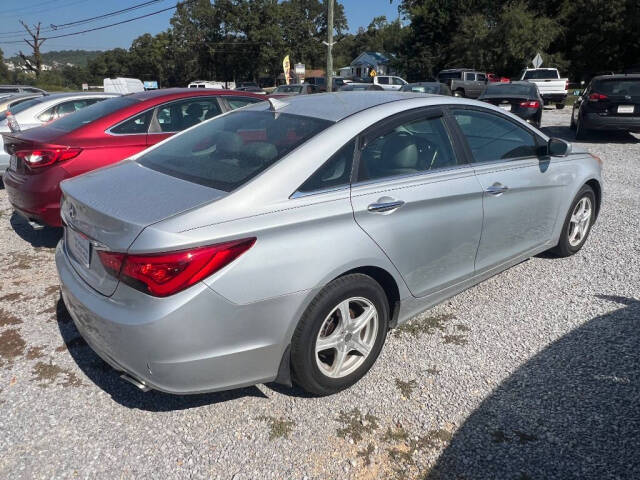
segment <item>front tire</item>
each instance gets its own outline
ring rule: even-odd
[[[596,203],[594,191],[590,186],[584,185],[575,197],[567,214],[559,242],[551,251],[559,257],[568,257],[578,252],[583,246],[587,239],[595,219],[596,211]]]
[[[465,96],[464,90],[460,89],[454,91],[453,96],[458,97],[464,98]]]
[[[366,374],[375,362],[385,342],[389,319],[389,307],[385,293],[381,286],[369,276],[361,274],[349,274],[334,280],[321,290],[305,311],[293,335],[291,347],[291,356],[293,380],[306,391],[316,395],[329,395],[350,387]]]
[[[556,103],[555,105],[556,109],[561,110],[565,108],[565,104],[563,103]]]

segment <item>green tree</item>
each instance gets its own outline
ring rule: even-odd
[[[0,48],[0,83],[8,83],[9,81],[10,76],[8,68],[6,64],[5,63],[3,51]]]

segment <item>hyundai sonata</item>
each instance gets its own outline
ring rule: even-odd
[[[601,204],[601,161],[559,139],[549,139],[517,117],[485,103],[449,97],[387,92],[343,92],[273,99],[228,113],[180,134],[124,162],[62,183],[65,234],[55,254],[64,300],[80,333],[98,354],[139,388],[181,393],[211,391],[273,381],[289,384],[292,380],[312,394],[331,394],[352,385],[370,369],[383,347],[387,331],[429,307],[537,253],[551,249],[561,256],[574,254],[584,245]]]

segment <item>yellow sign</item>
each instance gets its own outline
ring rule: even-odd
[[[290,59],[288,54],[284,59],[283,62],[283,69],[286,82],[287,86],[288,84],[289,86],[291,77],[290,74]]]
[[[371,70],[369,75],[372,77],[373,77],[377,76],[377,72],[376,71],[372,69],[373,70]]]

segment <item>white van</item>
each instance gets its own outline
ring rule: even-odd
[[[107,93],[116,93],[125,94],[145,91],[144,84],[140,79],[117,77],[119,78],[105,78],[103,82],[104,92]]]
[[[386,90],[398,90],[404,85],[408,83],[400,77],[396,76],[378,75],[373,78],[373,83],[381,87]]]
[[[197,88],[220,89],[225,89],[225,85],[221,82],[213,81],[207,81],[197,80],[188,84],[188,88]]]

